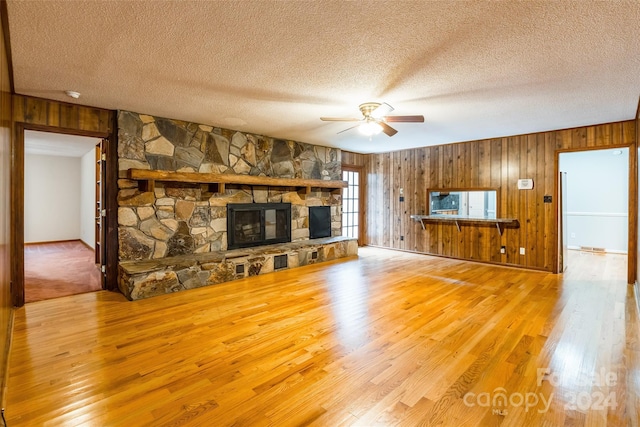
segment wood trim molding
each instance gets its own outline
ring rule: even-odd
[[[25,130],[34,130],[102,138],[109,140],[107,162],[107,171],[105,182],[107,197],[105,201],[105,209],[107,209],[107,230],[106,244],[108,249],[106,276],[105,281],[107,289],[112,290],[117,289],[117,137],[116,132],[110,131],[115,123],[115,113],[112,114],[114,122],[109,125],[109,131],[95,131],[21,122],[15,121],[14,136],[12,143],[11,172],[11,201],[12,205],[11,216],[12,279],[13,283],[12,294],[13,306],[20,307],[25,304],[24,283],[24,146]]]
[[[637,312],[636,313],[639,318],[640,318],[640,286],[637,281],[634,285],[634,300],[635,298]]]
[[[635,254],[632,260],[631,258],[632,254],[629,254],[629,267],[630,269],[632,264],[636,267],[634,272],[635,276],[636,292],[638,289],[638,279],[640,274],[638,271],[639,264],[638,255],[638,243],[639,223],[640,219],[638,217],[639,210],[638,203],[638,192],[640,188],[638,188],[638,149],[640,146],[640,97],[639,95],[638,105],[636,113],[635,128],[636,126],[635,142],[635,146],[632,148],[635,153],[635,170],[636,190],[634,196],[635,203],[631,201],[631,196],[629,201],[630,207],[629,213],[631,218],[631,204],[634,203],[633,210],[636,216],[634,217],[635,221],[634,228],[636,240],[634,244],[635,246]],[[631,279],[631,273],[628,278]],[[636,298],[638,298],[637,292],[636,293]]]
[[[559,154],[566,153],[599,150],[617,148],[629,148],[628,191],[628,249],[627,280],[629,284],[635,283],[637,278],[638,253],[638,165],[637,140],[630,144],[623,144],[604,146],[586,147],[574,149],[559,149],[555,150],[555,196],[558,200],[558,195],[559,185],[558,181],[559,165]],[[556,249],[554,268],[553,272],[558,273],[558,265],[559,254],[557,253],[560,243],[560,235],[556,231],[554,248]],[[554,211],[556,228],[558,231],[559,219],[556,208]]]
[[[93,250],[88,244],[81,239],[67,239],[65,240],[46,241],[34,242],[26,242],[25,241],[24,246],[38,245],[56,243],[78,242],[80,242],[84,245]]]
[[[16,123],[14,127],[14,135],[12,139],[11,174],[11,205],[12,207],[10,216],[12,228],[11,231],[11,253],[12,301],[14,306],[19,307],[23,306],[25,301],[24,288],[24,134],[25,128],[23,123]]]
[[[629,162],[628,217],[628,259],[627,268],[628,266],[627,283],[634,284],[637,280],[638,244],[638,161],[637,140],[629,146]]]
[[[106,290],[118,291],[117,279],[118,269],[118,203],[117,199],[118,191],[118,157],[117,114],[112,114],[111,132],[105,141],[106,145],[106,154],[104,183],[103,194],[103,207],[106,211],[106,216],[105,221],[106,231],[104,235],[106,245],[103,253],[105,257],[104,263],[106,267],[105,278]]]
[[[6,55],[8,70],[10,88],[11,94],[15,93],[14,81],[14,77],[11,45],[9,27],[8,17],[7,4],[6,0],[0,0],[0,13],[3,36]]]
[[[127,172],[127,178],[131,180],[146,181],[160,181],[215,184],[233,184],[259,186],[301,187],[310,188],[321,188],[334,190],[348,187],[346,181],[310,179],[286,178],[279,178],[264,176],[258,176],[234,174],[201,173],[197,172],[180,172],[157,170],[135,169],[129,169]]]
[[[9,369],[8,364],[10,354],[13,346],[14,338],[14,333],[13,335],[15,320],[15,310],[11,308],[9,316],[9,320],[7,329],[8,333],[6,345],[4,349],[4,359],[6,362],[4,369],[4,374],[2,378],[2,389],[0,392],[0,403],[4,409],[6,403],[6,398],[8,386],[9,373]]]

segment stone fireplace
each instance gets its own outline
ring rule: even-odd
[[[227,204],[227,227],[228,249],[233,249],[289,242],[291,241],[291,203],[254,203],[250,204]]]
[[[341,153],[338,149],[272,138],[199,124],[124,111],[118,114],[118,166],[119,170],[118,215],[119,287],[128,298],[135,299],[209,285],[272,271],[285,265],[289,268],[337,258],[357,253],[357,243],[341,237],[341,192],[310,185],[302,189],[295,185],[296,180],[341,181]],[[256,177],[277,178],[279,185],[270,186],[267,179],[258,184],[232,184],[220,185],[185,180],[172,182],[159,180],[144,185],[129,176],[130,170],[145,170],[183,174],[249,175]],[[321,206],[329,215],[329,238],[310,240],[310,209]],[[242,209],[260,205],[271,206],[257,213]],[[230,208],[237,209],[241,218],[230,219]],[[278,210],[278,205],[289,205],[288,214]],[[281,264],[274,257],[286,255],[287,263]]]

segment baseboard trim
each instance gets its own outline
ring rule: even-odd
[[[15,315],[15,311],[16,309],[12,307],[11,309],[10,316],[7,333],[7,338],[5,355],[5,359],[4,374],[2,378],[2,381],[0,393],[0,408],[6,408],[6,395],[8,386],[9,372],[9,358],[10,358],[13,341],[13,335]]]
[[[44,244],[59,243],[76,242],[80,242],[85,243],[80,239],[68,239],[66,240],[44,241],[36,242],[25,242],[23,246],[36,245]]]
[[[529,270],[538,272],[542,272],[553,273],[552,271],[541,268],[524,266],[516,264],[512,264],[490,261],[471,259],[462,258],[444,255],[436,254],[425,252],[415,251],[406,249],[392,248],[383,246],[373,245],[367,244],[366,246],[377,248],[390,250],[394,251],[403,252],[436,257],[449,259],[459,261],[469,262],[495,266],[509,268]]]
[[[88,244],[88,243],[81,239],[79,241],[86,247],[92,251],[96,250]]]
[[[633,286],[637,312],[638,318],[640,318],[640,286],[638,282],[639,281],[636,281]]]
[[[46,241],[40,242],[26,242],[25,241],[24,246],[32,246],[49,244],[66,243],[78,242],[82,244],[88,249],[95,252],[95,248],[91,247],[88,243],[81,239],[72,239],[70,240]]]
[[[602,253],[621,254],[626,255],[629,253],[626,251],[596,247],[574,246],[567,246],[567,249],[572,250],[580,251],[588,253]]]

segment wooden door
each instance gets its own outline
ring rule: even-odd
[[[101,265],[101,231],[102,227],[101,218],[101,158],[102,152],[101,143],[98,143],[95,148],[95,158],[96,162],[95,169],[95,208],[94,212],[95,220],[95,238],[94,242],[95,252],[95,262],[97,265]]]
[[[106,229],[104,221],[105,215],[105,209],[103,201],[105,200],[105,188],[104,184],[106,151],[108,141],[103,139],[96,146],[96,178],[95,201],[95,261],[101,271],[101,285],[104,290],[106,287],[105,277],[106,267],[106,244]]]
[[[351,166],[343,165],[343,180],[348,182],[348,187],[343,189],[342,202],[342,236],[358,238],[358,246],[364,245],[364,231],[365,227],[364,222],[364,178],[363,168],[358,166]]]

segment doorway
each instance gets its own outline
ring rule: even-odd
[[[559,251],[559,273],[571,268],[571,258],[575,259],[575,251],[583,256],[598,256],[603,257],[613,254],[623,257],[628,263],[629,221],[629,148],[602,149],[559,153],[558,197]]]
[[[348,237],[357,238],[359,247],[363,245],[363,226],[364,210],[362,204],[363,195],[362,174],[362,168],[354,166],[343,166],[342,179],[348,183],[347,187],[343,189],[342,202],[342,235]]]
[[[100,269],[100,204],[101,200],[100,181],[101,139],[29,130],[24,131],[24,241],[25,303],[102,289]]]

